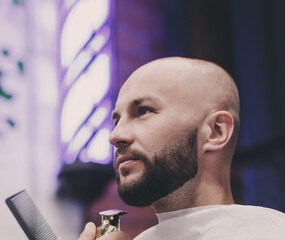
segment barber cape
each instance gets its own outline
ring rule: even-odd
[[[262,207],[248,206],[234,204],[232,205],[220,205],[199,207],[157,214],[159,222],[158,224],[143,232],[136,237],[135,240],[208,240],[285,240],[285,214],[272,209]]]

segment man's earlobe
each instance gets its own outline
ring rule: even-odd
[[[230,140],[232,136],[234,127],[234,120],[232,116],[229,112],[225,111],[218,111],[209,116],[209,120],[205,123],[208,125],[207,128],[206,138],[203,147],[204,152],[209,151],[215,151],[224,148]]]

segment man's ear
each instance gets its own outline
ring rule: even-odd
[[[234,125],[234,120],[232,116],[229,112],[225,111],[219,111],[210,115],[206,121],[205,122],[206,126],[204,126],[206,130],[205,131],[206,135],[205,136],[206,138],[203,146],[203,150],[204,152],[208,151],[212,151],[219,150],[225,147],[231,138],[233,133]]]

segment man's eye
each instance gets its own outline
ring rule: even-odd
[[[139,115],[144,115],[148,113],[148,112],[152,112],[152,110],[150,108],[146,107],[139,107],[138,110],[138,115],[141,116]]]

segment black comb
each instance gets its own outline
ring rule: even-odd
[[[57,238],[51,228],[43,217],[34,203],[30,197],[26,190],[23,190],[6,199],[6,203],[20,225],[27,236],[29,240],[56,240]]]

